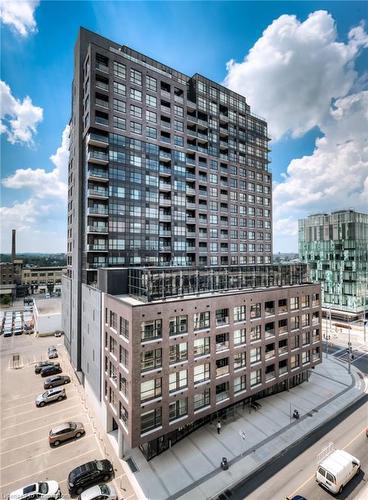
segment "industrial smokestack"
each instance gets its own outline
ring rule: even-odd
[[[15,261],[16,257],[16,231],[14,228],[12,231],[12,256],[11,254],[12,264]]]

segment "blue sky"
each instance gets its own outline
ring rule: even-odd
[[[2,6],[2,38],[1,79],[8,86],[2,90],[12,102],[1,137],[2,189],[2,251],[9,251],[10,227],[18,227],[18,247],[20,251],[65,251],[66,240],[65,175],[65,156],[66,133],[62,144],[62,134],[70,117],[70,92],[72,77],[73,49],[79,26],[83,26],[117,42],[128,45],[189,75],[197,72],[246,94],[254,112],[267,116],[273,137],[271,158],[273,177],[277,185],[274,200],[275,217],[274,232],[274,251],[295,251],[297,247],[296,218],[312,211],[345,208],[366,209],[365,181],[368,177],[366,157],[355,158],[361,143],[357,142],[355,150],[338,150],[343,127],[330,111],[336,109],[343,115],[354,141],[363,141],[358,123],[365,106],[368,39],[361,23],[367,18],[367,4],[363,2],[204,2],[34,2],[27,0],[23,12]],[[35,126],[26,139],[11,137],[9,121],[27,96],[32,100],[24,119]],[[336,161],[337,172],[342,157],[351,164],[345,166],[356,177],[347,195],[339,173],[328,190],[323,187],[323,173]],[[260,69],[252,60],[242,64],[251,49],[262,62]],[[305,192],[305,178],[318,177],[316,185]],[[264,83],[272,87],[272,92],[265,91],[265,100],[256,93]],[[295,58],[283,57],[280,64],[275,63],[278,53],[287,54],[295,51]],[[227,69],[226,63],[231,60],[239,64]],[[315,143],[317,137],[323,138],[328,145]],[[314,52],[316,57],[304,60],[304,55]],[[276,98],[285,103],[285,108],[276,105]],[[358,32],[349,37],[349,32],[358,27]],[[271,50],[276,56],[267,61]],[[277,210],[276,203],[287,211]],[[286,175],[290,162],[294,165]],[[287,29],[285,41],[281,35]],[[313,21],[305,23],[310,15]],[[310,167],[310,176],[305,173]],[[335,31],[331,36],[331,25]]]

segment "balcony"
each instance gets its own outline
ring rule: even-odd
[[[159,237],[171,237],[171,233],[172,234],[170,230],[160,230]]]
[[[108,119],[98,116],[96,116],[95,119],[95,123],[100,124],[98,125],[108,126],[109,124],[109,123]]]
[[[186,164],[191,165],[196,165],[195,159],[190,158],[186,158]]]
[[[187,252],[191,252],[195,251],[196,247],[195,245],[191,245],[187,244],[186,246],[186,250]]]
[[[88,207],[87,209],[87,213],[88,215],[101,216],[108,216],[108,207],[102,206],[96,206],[94,207]]]
[[[87,251],[94,251],[101,252],[99,251],[105,252],[109,251],[107,245],[97,244],[88,244],[87,247]]]
[[[196,131],[191,130],[187,129],[187,134],[188,136],[196,138],[197,136],[197,135]]]
[[[273,327],[272,329],[268,329],[266,330],[265,328],[265,336],[266,340],[268,338],[273,338],[275,335],[275,331]]]
[[[186,179],[189,180],[193,180],[193,181],[197,180],[197,176],[195,174],[188,172],[186,174]]]
[[[171,99],[171,93],[161,89],[161,96],[166,98]]]
[[[103,107],[101,108],[107,109],[109,108],[109,104],[108,101],[98,98],[96,98],[95,101],[96,106]]]
[[[87,195],[88,197],[93,198],[107,199],[108,197],[108,191],[107,189],[99,188],[88,188]]]
[[[276,374],[275,376],[275,371],[270,371],[272,372],[265,373],[265,381],[267,382],[275,378]]]
[[[227,399],[228,399],[230,394],[228,390],[226,390],[221,392],[217,394],[216,395],[216,403],[218,403]]]
[[[200,119],[198,119],[197,122],[199,126],[206,128],[208,128],[209,124],[208,126],[208,122]]]
[[[196,231],[193,231],[187,230],[186,235],[189,238],[195,238],[196,234]]]
[[[166,183],[160,182],[159,186],[159,190],[162,191],[170,191],[172,190],[172,186],[171,183]]]
[[[282,355],[287,354],[288,352],[288,346],[282,346],[284,347],[279,347],[278,352],[279,352],[279,356]]]
[[[186,190],[186,194],[191,195],[195,195],[196,193],[195,189],[191,188],[188,188],[187,186]]]
[[[107,171],[102,170],[98,169],[88,169],[88,171],[87,175],[90,180],[94,180],[107,181],[109,180]]]
[[[287,333],[288,333],[288,326],[281,326],[283,327],[279,327],[278,331],[279,335],[281,335]]]
[[[90,132],[92,133],[87,134],[87,144],[102,147],[106,147],[109,145],[108,138],[107,136],[104,136],[100,134],[94,133]]]
[[[186,207],[190,209],[196,209],[196,204],[192,202],[186,202]]]
[[[314,354],[312,355],[312,359],[313,361],[317,361],[321,358],[320,357],[319,353]]]
[[[159,158],[162,160],[168,162],[166,161],[171,161],[171,154],[167,152],[163,151],[160,151],[159,154]]]
[[[108,73],[109,71],[109,70],[108,66],[105,65],[99,62],[96,62],[96,69],[105,73]]]
[[[108,156],[105,152],[95,151],[91,150],[93,151],[88,151],[87,156],[87,161],[91,163],[100,164],[104,165],[108,164]]]
[[[164,165],[160,165],[159,171],[160,175],[165,176],[163,175],[171,176],[172,172],[171,168]]]
[[[265,358],[266,360],[271,359],[274,357],[275,357],[275,350],[270,350],[265,352]]]
[[[107,91],[109,90],[109,87],[108,83],[107,83],[97,80],[96,83],[96,88],[97,88]]]
[[[282,366],[284,367],[279,367],[279,375],[282,375],[288,372],[288,366]]]
[[[171,199],[164,198],[160,198],[159,201],[159,205],[164,206],[171,206],[172,202]],[[161,187],[160,188],[161,190]]]
[[[162,252],[171,252],[172,250],[171,245],[160,245],[159,247],[159,251]]]
[[[216,378],[221,377],[229,374],[229,367],[227,364],[226,366],[218,367],[216,369]]]
[[[92,225],[94,224],[87,226],[87,233],[93,233],[104,234],[108,234],[108,226],[106,225]]]
[[[107,261],[99,261],[97,262],[93,262],[87,263],[87,269],[95,269],[105,267],[107,267]]]
[[[189,223],[196,223],[196,218],[191,216],[187,216],[186,218],[186,222]]]
[[[227,339],[226,341],[220,342],[216,342],[216,352],[220,352],[229,349],[229,342]]]
[[[321,336],[319,335],[313,335],[312,338],[312,343],[319,342],[321,341]]]
[[[160,213],[159,215],[159,219],[160,221],[164,221],[171,222],[171,214],[164,214]]]

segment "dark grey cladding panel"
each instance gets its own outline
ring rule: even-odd
[[[98,289],[106,293],[113,295],[128,294],[128,269],[126,268],[123,269],[119,268],[115,269],[114,268],[110,269],[98,269],[97,283]]]

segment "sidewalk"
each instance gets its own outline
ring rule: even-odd
[[[249,414],[248,408],[238,412],[237,416],[226,420],[223,424],[221,434],[217,434],[216,423],[205,425],[176,444],[169,450],[147,462],[138,448],[130,451],[130,456],[138,469],[134,475],[146,497],[151,500],[159,500],[179,498],[187,500],[213,498],[228,487],[233,485],[289,446],[332,417],[359,397],[365,390],[365,380],[361,378],[356,369],[352,366],[352,374],[348,374],[345,365],[338,361],[324,358],[323,363],[311,372],[310,380],[290,390],[265,398],[260,409]],[[230,466],[228,471],[221,471],[220,464],[222,457],[227,457]],[[298,422],[290,418],[290,409],[297,408],[301,416]],[[240,432],[244,432],[246,436],[244,443],[240,436]]]

